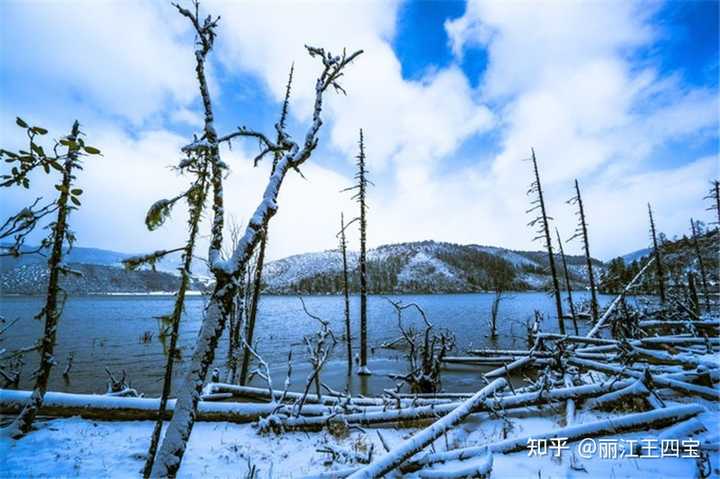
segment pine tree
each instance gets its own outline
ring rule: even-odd
[[[39,199],[8,219],[0,228],[0,239],[13,238],[13,244],[2,248],[6,251],[1,256],[15,256],[38,253],[49,249],[48,264],[49,277],[44,306],[35,318],[44,320],[43,335],[39,343],[40,363],[36,373],[32,394],[19,414],[7,428],[8,436],[18,439],[30,431],[34,420],[42,406],[52,368],[55,363],[54,352],[59,321],[63,311],[66,294],[59,284],[61,276],[77,273],[69,269],[62,261],[76,239],[68,223],[71,212],[81,206],[80,197],[84,191],[75,187],[76,171],[82,170],[82,156],[100,154],[99,149],[85,144],[78,121],[74,121],[70,134],[56,142],[49,155],[43,146],[36,142],[37,138],[47,134],[47,130],[37,126],[30,127],[23,119],[17,117],[16,124],[24,129],[29,140],[29,149],[16,152],[0,149],[0,157],[11,169],[10,174],[1,175],[0,187],[22,186],[29,189],[31,173],[42,168],[46,174],[59,173],[60,179],[54,186],[58,193],[56,199],[38,208]],[[44,224],[49,233],[34,250],[23,246],[28,235]]]
[[[531,158],[535,180],[531,184],[527,194],[534,194],[537,196],[531,201],[532,207],[525,213],[530,213],[539,209],[540,215],[531,221],[528,226],[535,226],[539,224],[537,235],[533,240],[543,239],[548,253],[548,257],[553,286],[559,330],[561,334],[565,334],[565,328],[562,309],[562,304],[558,279],[549,229],[549,218],[547,215],[534,149],[531,149],[532,154]]]

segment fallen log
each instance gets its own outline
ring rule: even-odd
[[[686,328],[690,326],[703,329],[715,329],[720,328],[720,321],[693,321],[691,322],[679,320],[645,320],[639,322],[639,327],[643,329],[649,329],[665,327],[682,327]]]
[[[620,404],[624,404],[629,400],[633,401],[639,398],[644,401],[645,405],[650,405],[646,398],[652,393],[645,385],[640,378],[632,384],[622,389],[605,394],[589,400],[584,404],[590,409],[610,410]]]
[[[430,468],[426,468],[418,471],[419,477],[423,479],[443,479],[466,478],[470,477],[475,478],[483,478],[488,476],[492,469],[493,461],[493,454],[489,452],[487,454],[478,456],[464,461],[454,461],[436,465]]]
[[[636,353],[645,358],[647,362],[652,362],[661,364],[680,365],[686,369],[693,369],[699,366],[703,366],[709,369],[713,369],[718,368],[719,365],[715,362],[696,358],[689,354],[682,354],[674,355],[667,352],[647,349],[635,346],[632,346],[632,350]]]
[[[446,415],[431,425],[420,431],[394,448],[388,453],[349,476],[352,479],[372,479],[380,477],[400,466],[404,461],[423,449],[450,429],[461,423],[477,407],[490,395],[507,385],[507,380],[499,378],[483,388],[466,401],[461,404]]]
[[[651,375],[652,380],[655,385],[667,387],[685,394],[698,395],[710,400],[717,401],[720,397],[720,393],[717,389],[692,384],[665,376],[659,375]],[[608,374],[622,375],[639,379],[643,377],[643,373],[631,370],[631,369],[613,365],[600,363],[595,361],[573,358],[568,358],[568,364],[585,369],[593,369]]]
[[[460,403],[452,403],[412,408],[365,412],[350,414],[336,414],[332,416],[296,417],[281,418],[283,428],[287,430],[320,430],[326,425],[329,419],[345,421],[349,424],[354,424],[362,426],[432,419],[447,414],[457,407]],[[634,381],[630,380],[601,383],[596,383],[579,386],[536,391],[513,395],[488,398],[478,404],[473,412],[495,411],[503,409],[511,409],[564,401],[571,398],[577,400],[593,397],[628,386]]]
[[[156,420],[158,416],[159,398],[118,397],[103,395],[73,394],[56,392],[47,392],[39,415],[55,417],[66,417],[79,416],[87,419],[108,420]],[[224,421],[238,423],[252,422],[277,411],[290,413],[290,407],[271,403],[235,403],[201,402],[198,408],[197,421]],[[24,391],[0,389],[0,414],[17,414],[31,395],[31,391]],[[332,408],[320,405],[308,405],[303,408],[303,414],[320,416],[332,413]],[[170,399],[162,418],[170,419],[175,406],[175,399]]]
[[[582,439],[614,434],[637,430],[664,427],[696,416],[705,410],[702,406],[693,404],[670,407],[646,412],[629,414],[622,416],[557,429],[539,434],[513,438],[486,445],[462,448],[446,451],[426,454],[414,460],[406,462],[400,469],[403,473],[414,472],[432,464],[456,460],[465,460],[488,452],[495,453],[509,453],[527,448],[531,439],[536,440],[558,438],[566,439],[568,443]]]

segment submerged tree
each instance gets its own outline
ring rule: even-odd
[[[367,171],[365,167],[365,158],[363,130],[360,128],[359,139],[359,153],[357,157],[357,164],[358,170],[355,176],[357,184],[343,191],[357,191],[353,197],[359,204],[360,208],[359,220],[360,242],[359,266],[360,280],[360,362],[357,374],[364,375],[372,374],[367,365],[367,304],[368,282],[366,243],[366,237],[367,225],[366,214],[367,210],[366,197],[367,187],[370,183],[367,178]]]
[[[559,330],[561,334],[565,334],[565,328],[562,309],[562,303],[560,294],[560,290],[549,229],[549,218],[547,215],[534,149],[531,149],[532,156],[531,158],[535,180],[532,182],[527,194],[535,194],[535,199],[531,200],[532,207],[525,212],[528,213],[539,210],[540,215],[531,221],[528,226],[534,226],[538,225],[537,236],[532,240],[534,241],[539,239],[544,240],[545,246],[548,253],[548,257],[553,286],[553,291],[556,305],[556,309],[558,320]]]
[[[169,216],[174,205],[183,199],[187,202],[189,215],[188,222],[188,235],[184,246],[172,249],[157,251],[147,255],[129,258],[123,261],[126,269],[134,270],[144,265],[154,266],[156,262],[173,253],[181,252],[180,281],[171,313],[160,318],[163,326],[162,337],[170,336],[157,420],[153,432],[143,472],[144,477],[149,477],[156,453],[168,400],[171,391],[174,361],[177,355],[177,346],[180,324],[184,309],[185,296],[191,282],[192,264],[199,228],[207,197],[209,186],[209,160],[204,152],[189,151],[186,158],[181,161],[177,169],[182,174],[188,174],[193,178],[187,190],[170,199],[163,199],[154,203],[148,211],[145,222],[148,229],[152,231],[160,227]]]
[[[252,345],[260,295],[262,284],[262,278],[267,240],[267,225],[261,233],[261,239],[258,247],[257,258],[255,265],[249,311],[246,332],[246,343],[244,347],[242,364],[239,382],[242,386],[246,384],[249,365],[251,359],[249,346]],[[284,100],[282,106],[280,118],[278,125],[276,143],[282,142],[281,133],[285,131],[294,67],[291,67],[286,87]],[[277,164],[282,155],[282,151],[275,151],[271,172],[271,177],[274,172]]]
[[[10,151],[0,148],[0,156],[12,170],[0,178],[0,187],[20,186],[30,188],[30,173],[41,168],[46,174],[57,172],[60,178],[54,186],[58,193],[56,199],[40,206],[42,199],[38,198],[30,205],[8,219],[0,228],[0,239],[13,238],[13,243],[0,255],[17,257],[21,255],[37,253],[48,248],[48,284],[43,308],[34,318],[44,320],[43,335],[39,345],[40,363],[36,373],[32,394],[19,414],[6,430],[10,437],[18,438],[30,431],[34,420],[42,406],[52,367],[55,363],[54,350],[58,325],[63,309],[66,295],[60,284],[61,276],[74,273],[63,261],[66,253],[65,248],[69,251],[75,240],[75,234],[70,230],[68,220],[70,213],[81,205],[79,198],[83,191],[75,187],[76,171],[82,170],[82,156],[101,154],[98,149],[85,144],[78,121],[75,121],[69,134],[55,142],[50,153],[36,140],[47,134],[47,129],[29,125],[23,120],[17,117],[16,124],[24,129],[29,140],[29,150]],[[35,249],[24,248],[25,241],[32,232],[43,225],[50,232]]]
[[[322,123],[321,114],[324,94],[330,87],[340,92],[345,92],[338,82],[346,68],[362,51],[335,56],[321,48],[306,47],[309,54],[322,61],[322,70],[315,83],[315,99],[311,123],[301,144],[294,142],[280,124],[276,124],[278,142],[273,142],[264,134],[241,127],[232,133],[220,137],[215,130],[212,104],[205,73],[206,58],[213,45],[218,19],[210,16],[201,21],[196,1],[194,13],[176,4],[179,12],[190,20],[197,34],[196,71],[205,112],[205,121],[203,135],[192,143],[184,147],[182,151],[205,155],[210,161],[213,217],[208,258],[209,266],[216,282],[209,296],[205,313],[195,348],[178,395],[173,416],[154,462],[151,473],[152,477],[174,477],[178,471],[194,424],[199,400],[207,373],[214,359],[215,351],[248,263],[270,220],[278,209],[277,200],[284,177],[291,168],[297,170],[311,155],[318,143],[318,133]],[[231,257],[224,261],[219,258],[223,240],[224,214],[223,178],[226,166],[220,157],[220,145],[242,137],[250,137],[258,140],[262,148],[255,160],[256,165],[267,153],[282,152],[265,189],[261,201],[246,227]]]
[[[579,336],[579,333],[575,309],[572,294],[572,288],[568,269],[561,238],[559,232],[556,227],[556,232],[558,243],[559,250],[561,258],[564,274],[566,288],[570,310],[574,328],[575,334]]]
[[[650,225],[650,231],[653,243],[653,255],[655,260],[656,268],[657,284],[660,300],[664,304],[666,300],[665,284],[664,279],[664,271],[661,251],[658,242],[653,215],[650,203],[648,203],[648,210]]]
[[[583,249],[587,267],[589,284],[591,296],[591,312],[593,323],[597,322],[599,318],[599,310],[595,280],[593,270],[592,259],[589,248],[589,241],[586,218],[582,199],[577,178],[575,184],[576,196],[572,197],[568,202],[570,204],[577,204],[578,208],[576,214],[578,217],[578,224],[574,235],[568,241],[581,236],[583,243]]]

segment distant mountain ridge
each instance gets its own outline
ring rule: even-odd
[[[374,293],[435,293],[466,292],[492,290],[497,286],[507,290],[540,290],[548,288],[550,281],[547,254],[542,252],[516,251],[499,247],[476,245],[462,245],[443,242],[424,241],[379,246],[368,251],[368,271],[370,291]],[[264,271],[264,290],[271,293],[339,293],[342,288],[342,259],[338,250],[295,255],[268,263]],[[572,284],[582,289],[588,281],[584,257],[578,256],[566,256]],[[358,252],[348,252],[351,290],[357,291],[359,286],[357,268]],[[600,260],[594,260],[598,275],[605,265]]]
[[[496,286],[508,290],[542,290],[550,288],[550,280],[547,254],[540,251],[517,251],[494,246],[466,245],[432,241],[423,241],[384,245],[368,250],[368,272],[371,293],[451,293],[493,290]],[[127,272],[121,269],[121,262],[130,254],[93,248],[74,247],[65,262],[84,273],[83,277],[66,278],[66,288],[70,294],[82,294],[108,292],[134,292],[173,291],[177,284],[177,257],[158,264],[158,271]],[[263,275],[263,291],[272,294],[335,294],[342,290],[342,260],[339,250],[329,250],[295,255],[267,263]],[[18,258],[0,257],[0,294],[37,294],[42,291],[44,279],[47,273],[44,256],[30,255]],[[585,287],[588,280],[584,257],[571,255],[566,257],[573,287],[581,289]],[[351,290],[357,292],[359,284],[357,269],[358,252],[350,251],[348,257]],[[604,263],[594,259],[598,276],[604,268]],[[202,284],[197,280],[193,285],[194,290],[202,288]],[[560,269],[560,257],[556,262]]]

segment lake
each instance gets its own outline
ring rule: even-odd
[[[54,391],[93,393],[105,393],[107,378],[104,368],[108,366],[118,377],[122,369],[126,370],[133,387],[147,396],[156,396],[160,394],[165,361],[164,348],[158,338],[158,316],[169,314],[172,308],[173,296],[144,295],[140,296],[89,296],[68,298],[58,331],[56,350],[57,365],[51,374],[50,389]],[[526,349],[526,321],[532,318],[534,309],[545,314],[542,331],[557,332],[553,297],[541,292],[512,293],[502,301],[499,314],[497,340],[490,340],[488,323],[493,295],[489,293],[432,295],[391,295],[392,299],[420,305],[435,328],[446,328],[456,335],[457,347],[453,355],[464,355],[468,347]],[[288,349],[293,348],[293,373],[291,390],[302,390],[309,368],[301,338],[316,331],[319,323],[304,313],[299,298],[291,296],[263,296],[260,303],[255,336],[258,340],[258,351],[271,366],[276,390],[281,387],[286,375]],[[395,311],[384,296],[370,296],[368,303],[368,342],[373,348],[369,355],[370,377],[347,376],[345,344],[338,343],[323,372],[322,381],[338,391],[348,388],[354,393],[377,394],[396,383],[385,375],[392,373],[405,373],[406,363],[402,352],[376,347],[399,336]],[[0,347],[11,350],[33,345],[42,331],[42,322],[32,318],[42,309],[42,297],[0,297],[0,314],[7,322],[20,318],[1,338]],[[175,368],[174,386],[184,370],[185,360],[190,357],[200,325],[205,299],[199,295],[187,298],[179,344],[183,354],[180,365]],[[341,296],[305,296],[304,300],[310,312],[329,321],[338,338],[344,333],[343,300]],[[463,367],[446,369],[442,375],[443,389],[462,392],[478,390],[477,374],[488,368]],[[32,388],[31,375],[37,364],[38,353],[32,352],[25,355],[20,389]],[[359,338],[359,297],[353,295],[351,302],[353,336]],[[217,352],[216,365],[223,373],[228,340],[224,335]],[[421,326],[420,316],[411,309],[403,313],[403,324]],[[75,358],[68,382],[61,375],[71,351]],[[578,292],[573,294],[576,302],[590,298],[588,293]],[[152,341],[143,342],[141,338],[147,330],[153,334]],[[600,295],[600,305],[607,304],[613,297]],[[580,321],[581,333],[590,329],[587,321]],[[264,382],[254,379],[253,385],[264,386]],[[565,321],[570,332],[573,322]]]

